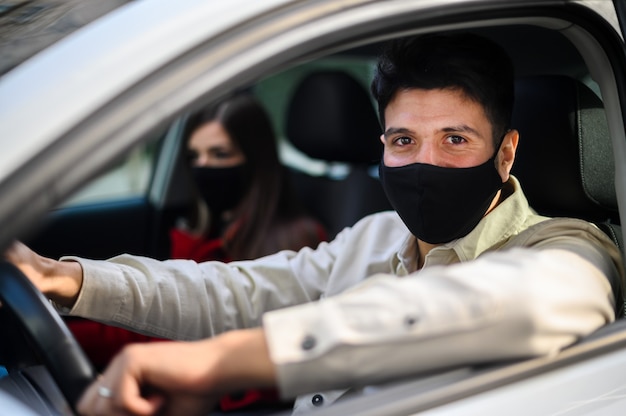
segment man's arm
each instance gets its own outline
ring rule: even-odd
[[[291,397],[302,393],[378,383],[435,369],[553,353],[604,324],[614,319],[611,288],[603,274],[584,258],[564,250],[542,250],[516,249],[484,256],[477,261],[445,267],[433,267],[404,278],[383,275],[375,277],[345,293],[322,301],[271,312],[265,315],[264,328],[230,332],[210,340],[188,343],[149,344],[129,347],[115,360],[98,384],[92,386],[81,402],[81,410],[87,414],[94,409],[130,409],[148,414],[161,406],[184,406],[201,414],[211,405],[206,398],[246,388],[277,386],[284,397]],[[114,390],[113,398],[104,398],[97,395],[99,385]],[[145,387],[166,393],[142,397],[138,392]]]
[[[252,387],[272,387],[276,385],[276,375],[267,350],[267,346],[262,329],[234,331],[208,340],[193,342],[171,342],[138,344],[127,347],[118,355],[100,378],[87,389],[77,406],[82,415],[130,413],[134,414],[193,415],[204,415],[209,413],[219,396],[228,392],[239,391]],[[111,397],[102,397],[98,393],[103,386],[111,391]]]
[[[75,303],[81,288],[83,279],[83,273],[81,265],[77,262],[65,261],[62,262],[41,256],[31,250],[21,242],[15,242],[5,253],[5,258],[19,268],[25,275],[29,277],[35,286],[40,290],[49,298],[60,306],[71,308]]]
[[[565,250],[536,250],[520,248],[487,254],[474,261],[449,266],[427,268],[403,278],[385,275],[374,276],[358,286],[340,295],[319,302],[267,313],[263,320],[272,360],[277,367],[279,389],[285,398],[317,391],[375,384],[428,371],[456,366],[530,357],[553,353],[614,319],[613,293],[607,279],[599,269],[578,255]]]
[[[197,340],[235,329],[260,327],[263,312],[310,301],[319,298],[326,285],[327,274],[334,259],[334,252],[341,249],[325,243],[315,252],[307,248],[299,253],[284,251],[257,261],[224,263],[214,262],[197,263],[189,260],[175,260],[161,261],[139,256],[121,255],[105,261],[66,256],[59,261],[39,256],[21,243],[16,243],[5,253],[5,258],[20,267],[39,289],[59,306],[68,308],[64,313],[108,323],[149,335],[178,340]]]

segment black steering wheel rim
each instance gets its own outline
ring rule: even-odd
[[[78,400],[87,387],[96,379],[97,374],[93,366],[58,313],[44,296],[16,266],[6,261],[0,261],[0,300],[4,307],[8,307],[11,312],[18,320],[27,334],[32,340],[45,365],[71,407],[75,412]]]

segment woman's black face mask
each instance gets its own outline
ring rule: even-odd
[[[398,167],[388,167],[381,161],[379,172],[382,185],[390,202],[412,234],[420,240],[433,244],[445,243],[467,235],[478,223],[484,215],[496,194],[504,186],[495,165],[495,155],[482,165],[466,168],[447,168],[426,164],[416,163]]]
[[[224,212],[235,208],[246,192],[245,171],[244,164],[235,166],[223,168],[201,167],[192,167],[192,173],[198,190],[201,196],[208,206],[212,214],[218,217]]]

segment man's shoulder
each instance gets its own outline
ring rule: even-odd
[[[616,264],[622,264],[621,256],[616,242],[603,231],[594,224],[581,219],[560,217],[546,219],[531,226],[510,239],[505,244],[503,248],[519,246],[543,249],[547,248],[560,247],[577,248],[573,251],[581,252],[585,252],[591,247],[598,248],[611,256]]]
[[[556,217],[552,218],[546,218],[530,226],[513,238],[520,243],[525,243],[540,242],[547,239],[569,237],[586,239],[591,238],[611,242],[608,236],[594,224],[582,219],[563,217]]]
[[[575,253],[584,258],[603,272],[612,286],[616,299],[617,310],[620,314],[623,303],[623,289],[626,278],[622,256],[616,241],[596,225],[584,220],[573,218],[556,217],[540,222],[528,228],[510,241],[508,246],[523,246],[541,249],[564,249]]]

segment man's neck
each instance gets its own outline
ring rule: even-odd
[[[417,268],[420,269],[422,268],[425,262],[425,258],[430,251],[434,248],[443,244],[444,243],[434,244],[428,243],[417,238],[417,243],[419,252],[418,255]],[[510,190],[506,189],[505,192],[498,191],[489,207],[484,216],[488,214],[512,193]]]
[[[430,251],[434,248],[441,245],[442,244],[433,244],[425,242],[417,238],[418,254],[417,269],[421,269],[423,267],[425,260],[425,258]]]

